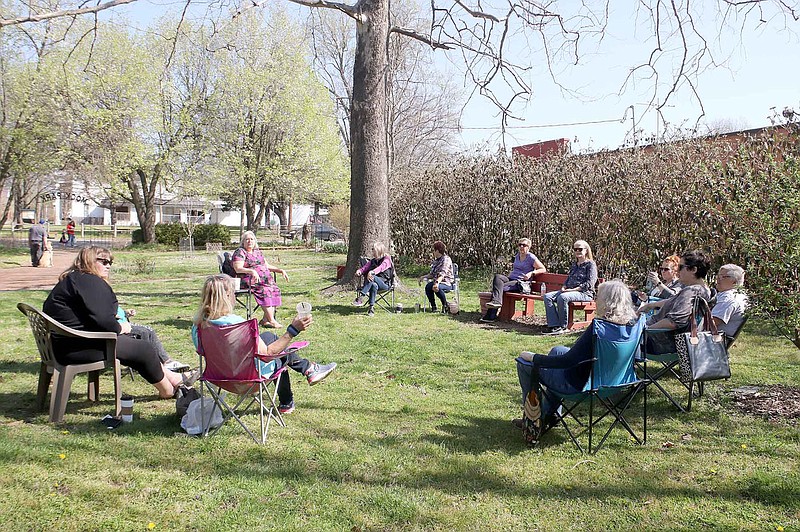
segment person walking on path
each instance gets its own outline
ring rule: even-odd
[[[31,265],[34,267],[38,267],[44,250],[46,246],[45,243],[48,237],[48,235],[44,219],[40,219],[38,224],[35,224],[30,227],[28,236],[31,259]]]
[[[67,218],[68,223],[66,224],[67,240],[65,247],[76,247],[75,238],[75,230],[76,224],[72,218]]]

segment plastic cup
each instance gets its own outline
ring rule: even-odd
[[[299,318],[303,318],[307,316],[311,315],[312,307],[311,303],[306,302],[298,303],[296,307],[297,315]]]
[[[133,421],[133,413],[134,401],[133,397],[127,396],[121,397],[121,415],[122,421],[128,423]]]
[[[237,291],[241,289],[241,278],[235,277],[237,278],[233,278],[234,286],[235,290],[237,290]]]

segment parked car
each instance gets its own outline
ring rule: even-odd
[[[345,236],[343,232],[329,223],[316,223],[312,225],[312,236],[319,239],[331,241],[338,240],[344,240]]]

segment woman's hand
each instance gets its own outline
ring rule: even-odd
[[[438,280],[436,281],[434,281],[434,283],[432,286],[432,290],[435,292],[439,292],[439,284]]]
[[[375,276],[375,275],[373,271],[371,271],[367,273],[367,279],[372,282]]]
[[[655,272],[648,272],[646,277],[647,281],[651,283],[654,287],[660,283],[660,280],[657,273]]]
[[[364,274],[360,271],[362,270],[357,270],[355,274],[355,275],[359,277],[363,275]]]
[[[284,270],[281,271],[282,277],[283,277],[285,281],[289,281],[289,277],[286,271]]]
[[[295,317],[292,322],[292,326],[299,331],[303,331],[307,329],[311,325],[313,321],[313,317],[310,315],[302,317]]]
[[[255,269],[251,269],[251,275],[253,283],[254,284],[259,284],[261,283],[261,279],[258,273]]]
[[[132,330],[132,326],[131,326],[130,322],[122,322],[120,323],[121,329],[120,334],[130,334]]]

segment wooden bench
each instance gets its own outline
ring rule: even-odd
[[[510,321],[519,316],[535,316],[535,301],[542,301],[541,288],[543,283],[547,292],[559,289],[566,282],[567,275],[548,272],[535,276],[533,281],[531,294],[525,294],[518,292],[504,292],[502,306],[498,313],[498,320],[503,321]],[[568,316],[567,329],[572,330],[580,329],[589,325],[595,316],[596,306],[595,301],[573,301],[568,303]],[[479,298],[481,305],[481,313],[486,314],[486,304],[490,301],[492,296],[491,292],[479,292]],[[583,320],[575,321],[575,311],[582,311],[584,315]],[[524,306],[522,312],[516,309],[516,301],[524,301]],[[598,280],[603,283],[603,278]]]

